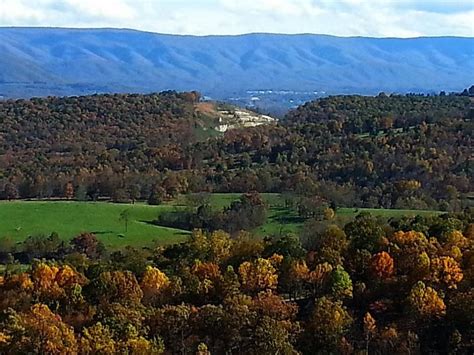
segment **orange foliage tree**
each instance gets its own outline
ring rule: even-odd
[[[381,279],[385,279],[391,277],[394,271],[394,261],[390,254],[384,251],[379,253],[378,253],[373,256],[371,262],[371,268],[372,274]]]

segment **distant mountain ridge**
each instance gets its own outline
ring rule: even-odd
[[[320,91],[331,93],[353,93],[372,94],[381,91],[395,92],[458,91],[474,83],[474,38],[444,37],[404,39],[389,38],[339,37],[320,35],[251,34],[234,36],[183,36],[115,29],[10,28],[0,28],[0,97],[20,97],[58,95],[77,95],[98,92],[148,92],[166,90],[197,90],[215,98],[223,98],[251,90],[277,90]]]

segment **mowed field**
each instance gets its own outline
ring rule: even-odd
[[[83,232],[92,232],[109,247],[116,248],[131,245],[139,247],[177,243],[185,240],[190,235],[190,231],[158,226],[151,224],[161,212],[185,208],[185,197],[181,197],[176,200],[160,206],[151,206],[141,203],[133,204],[117,204],[105,202],[42,201],[24,201],[0,202],[0,238],[7,237],[19,242],[31,235],[48,235],[53,232],[57,232],[62,239],[68,240]],[[291,209],[284,207],[284,202],[279,194],[263,194],[269,208],[267,222],[254,232],[260,235],[281,235],[287,233],[296,233],[302,228],[304,221]],[[357,214],[365,211],[384,218],[397,217],[420,214],[424,215],[437,214],[437,211],[424,211],[383,209],[339,208],[336,214],[336,222],[345,223],[351,220]],[[212,194],[210,201],[213,207],[218,210],[223,208],[239,198],[241,194]],[[120,214],[127,209],[129,213],[128,229],[125,231],[125,222],[120,219]]]
[[[59,233],[60,238],[67,240],[83,232],[93,232],[107,247],[117,247],[129,245],[144,246],[151,246],[156,243],[161,244],[170,244],[185,240],[190,232],[171,228],[155,226],[150,224],[164,208],[169,210],[170,206],[149,206],[145,204],[116,204],[104,202],[30,201],[15,201],[13,202],[0,202],[0,237],[9,237],[16,241],[21,241],[31,235],[48,235],[53,232]],[[125,230],[125,222],[120,220],[120,214],[125,210],[129,210],[129,219],[127,232]]]

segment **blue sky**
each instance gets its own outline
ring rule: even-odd
[[[0,26],[92,27],[107,27],[130,28],[155,32],[166,33],[204,35],[209,34],[237,34],[253,32],[301,33],[316,33],[347,36],[404,37],[453,35],[466,36],[474,36],[474,0],[300,0],[0,0]]]

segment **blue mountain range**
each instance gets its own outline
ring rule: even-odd
[[[166,90],[197,90],[212,97],[221,98],[252,90],[283,90],[373,94],[381,91],[396,92],[459,91],[474,83],[474,38],[448,37],[400,39],[392,38],[338,37],[323,35],[252,34],[232,36],[180,36],[116,29],[8,28],[0,28],[0,97],[22,97],[56,95],[76,95],[100,92],[146,92]]]

